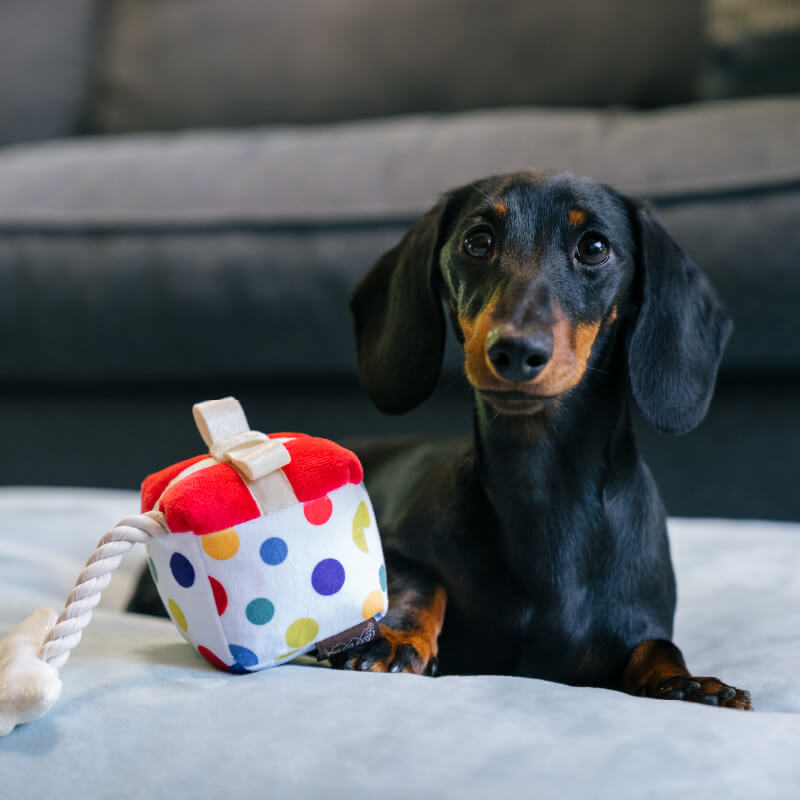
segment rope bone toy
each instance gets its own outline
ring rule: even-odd
[[[194,405],[194,418],[210,453],[176,464],[146,478],[142,485],[142,514],[126,517],[100,539],[58,616],[51,608],[39,608],[0,642],[0,737],[11,732],[15,726],[41,717],[57,702],[62,686],[58,672],[78,643],[114,571],[134,544],[144,543],[158,592],[179,632],[212,666],[232,672],[249,672],[280,664],[315,649],[320,659],[381,635],[377,621],[387,610],[386,576],[381,546],[369,498],[363,486],[361,466],[354,454],[327,440],[296,434],[265,434],[250,430],[238,401],[231,397]]]
[[[157,514],[149,513],[125,518],[101,538],[67,598],[64,609],[58,617],[53,609],[42,607],[21,623],[0,644],[0,736],[8,734],[18,724],[34,720],[44,715],[58,700],[62,686],[57,670],[68,660],[71,651],[79,642],[83,631],[89,624],[92,614],[111,578],[111,573],[120,565],[123,555],[137,543],[146,542],[150,537],[168,534]]]

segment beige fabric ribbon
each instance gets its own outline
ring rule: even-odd
[[[274,511],[297,502],[290,485],[280,470],[291,461],[291,456],[281,440],[268,438],[265,434],[250,429],[242,407],[234,397],[227,397],[203,402],[193,405],[193,415],[199,431],[213,458],[220,462],[226,462],[235,467],[247,482],[248,488],[263,512]]]
[[[261,432],[250,430],[244,413],[238,401],[233,396],[199,403],[193,405],[193,415],[199,431],[211,454],[217,461],[225,461],[236,467],[247,480],[254,481],[287,465],[291,460],[288,450],[279,439],[270,439]]]

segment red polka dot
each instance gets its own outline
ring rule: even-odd
[[[332,502],[328,496],[325,496],[320,499],[304,503],[304,514],[309,523],[316,525],[321,525],[327,522],[330,518],[332,514]]]
[[[228,665],[219,658],[211,651],[207,648],[201,645],[199,645],[197,649],[201,656],[202,656],[211,664],[215,667],[222,670],[228,670]]]
[[[211,587],[218,613],[221,616],[226,610],[228,603],[228,599],[226,591],[222,584],[213,577],[209,577]]]

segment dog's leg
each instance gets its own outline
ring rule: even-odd
[[[695,677],[690,674],[680,651],[672,642],[665,640],[648,640],[642,642],[633,649],[623,675],[623,690],[631,694],[664,699],[677,699],[752,711],[750,692],[739,690],[712,677]]]
[[[332,665],[337,668],[378,672],[404,672],[432,675],[437,675],[438,637],[442,627],[446,603],[446,591],[431,575],[404,559],[398,564],[387,555],[389,575],[389,610],[379,626],[383,637],[331,658]]]

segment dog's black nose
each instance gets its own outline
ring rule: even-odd
[[[517,383],[530,381],[540,373],[552,356],[553,345],[552,334],[545,332],[525,333],[513,333],[501,327],[490,331],[487,340],[487,355],[496,373],[503,379]]]

